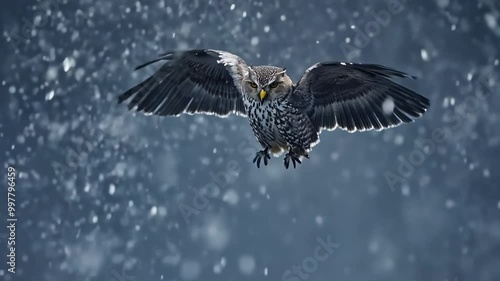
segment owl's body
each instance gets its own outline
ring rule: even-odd
[[[279,131],[277,125],[277,114],[280,106],[275,102],[271,102],[264,105],[258,102],[244,98],[245,109],[247,113],[250,125],[256,138],[263,148],[268,147],[272,153],[279,155],[286,147],[287,141]]]
[[[294,85],[284,68],[269,66],[249,66],[240,58],[230,53],[213,50],[194,50],[182,52],[170,52],[162,55],[157,59],[140,66],[137,69],[160,60],[168,61],[152,76],[123,94],[118,98],[120,103],[133,96],[128,108],[159,115],[172,115],[201,113],[225,116],[232,113],[248,117],[252,130],[263,150],[256,153],[254,160],[259,168],[262,159],[266,166],[271,153],[277,156],[286,151],[284,162],[287,169],[291,160],[294,167],[301,162],[302,157],[309,158],[309,153],[314,145],[318,143],[321,130],[332,130],[338,127],[349,131],[380,130],[411,122],[424,113],[429,105],[429,100],[414,92],[389,80],[390,77],[410,77],[405,73],[379,65],[351,64],[333,62],[319,63],[309,68],[298,82]]]
[[[244,98],[244,103],[250,124],[258,141],[264,149],[269,148],[270,152],[277,156],[290,148],[300,156],[308,156],[307,154],[315,144],[319,138],[317,129],[312,124],[307,116],[299,110],[295,108],[289,103],[288,99],[292,91],[290,91],[287,95],[279,99],[263,103]]]

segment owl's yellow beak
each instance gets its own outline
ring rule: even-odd
[[[267,95],[267,92],[265,90],[261,90],[259,95],[261,103],[263,101]]]

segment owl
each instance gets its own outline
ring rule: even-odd
[[[339,128],[350,132],[380,130],[411,122],[425,113],[431,103],[427,98],[394,82],[390,78],[415,78],[405,73],[382,65],[337,62],[333,61],[318,63],[308,68],[298,82],[294,83],[288,75],[285,68],[273,66],[249,66],[239,57],[229,52],[207,49],[167,52],[155,59],[138,66],[136,70],[159,61],[166,61],[154,74],[117,97],[119,104],[127,101],[129,110],[164,116],[177,116],[181,114],[209,114],[224,117],[233,114],[247,118],[257,140],[262,147],[253,160],[259,169],[262,161],[266,167],[272,155],[278,156],[285,152],[284,165],[288,170],[291,162],[294,168],[305,158],[309,158],[311,150],[319,141],[319,136],[322,130],[330,131]]]

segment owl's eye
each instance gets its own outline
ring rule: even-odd
[[[269,85],[271,88],[276,88],[278,86],[278,82],[274,82]]]
[[[250,86],[253,88],[257,88],[257,84],[253,82],[249,82]]]

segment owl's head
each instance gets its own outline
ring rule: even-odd
[[[292,87],[292,81],[286,73],[286,69],[272,66],[254,66],[249,68],[248,75],[243,80],[242,91],[248,98],[257,100],[263,103],[268,100],[272,100],[288,94]]]

